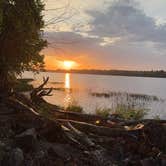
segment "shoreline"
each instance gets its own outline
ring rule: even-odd
[[[61,73],[81,74],[90,75],[99,75],[103,76],[101,75],[108,76],[117,76],[132,77],[136,77],[153,78],[166,78],[166,72],[164,71],[153,71],[155,72],[147,71],[131,71],[112,70],[114,71],[110,70],[47,70],[45,71],[41,71],[39,72],[44,72]]]

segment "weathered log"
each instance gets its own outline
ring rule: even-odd
[[[100,145],[96,145],[89,137],[89,134],[88,136],[85,134],[81,132],[72,125],[71,122],[66,121],[64,122],[66,126],[72,130],[69,133],[68,131],[69,136],[69,140],[70,139],[76,143],[80,145],[81,144],[83,149],[88,150],[87,152],[88,152],[92,159],[92,160],[96,161],[96,165],[101,165],[103,166],[112,165],[112,159],[110,155],[108,155],[107,151],[102,147]]]
[[[104,126],[113,128],[118,126],[120,129],[121,127],[122,126],[117,123],[110,121],[107,120],[109,119],[98,115],[88,114],[79,113],[73,112],[69,112],[61,110],[62,111],[56,110],[50,110],[49,112],[51,115],[52,116],[56,118],[57,119],[61,119],[72,120],[81,122],[85,122],[93,124],[100,126]]]
[[[122,122],[121,121],[120,125],[127,126],[136,125],[141,123],[144,124],[152,122],[157,123],[166,124],[166,120],[162,120],[158,119],[160,120],[156,119],[143,119],[141,120],[134,120]]]
[[[88,136],[74,127],[72,126],[70,122],[66,122],[68,123],[68,127],[70,128],[76,139],[77,140],[82,143],[82,144],[87,146],[89,147],[93,147],[96,145],[87,137]]]
[[[112,128],[100,126],[95,125],[86,123],[85,122],[81,122],[69,120],[57,120],[57,121],[66,126],[67,126],[69,121],[71,125],[75,128],[82,132],[87,133],[92,133],[98,135],[105,136],[109,136],[107,137],[111,136],[114,137],[121,136],[125,136],[130,135],[131,131],[130,132],[124,129],[120,128]]]
[[[8,100],[9,104],[10,105],[12,105],[10,106],[16,110],[20,110],[23,111],[30,112],[35,115],[38,116],[39,116],[39,114],[36,110],[25,103],[21,102],[23,101],[18,100],[15,98],[10,98],[9,102]]]

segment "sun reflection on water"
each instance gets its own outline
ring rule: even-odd
[[[71,81],[70,83],[71,79],[70,75],[71,74],[67,73],[65,75],[65,88],[64,86],[66,94],[64,100],[64,106],[67,107],[70,103],[71,105],[72,100],[71,102],[72,99],[71,94],[71,83],[70,85]]]
[[[65,75],[65,88],[66,90],[70,90],[70,75],[71,74],[67,73]]]

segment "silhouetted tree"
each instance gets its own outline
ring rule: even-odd
[[[44,27],[44,23],[42,13],[44,6],[41,0],[0,0],[0,93],[6,92],[10,92],[11,88],[11,82],[15,76],[21,73],[26,70],[32,69],[37,70],[43,67],[44,63],[43,60],[44,56],[39,52],[48,44],[43,38],[43,33],[42,28]]]

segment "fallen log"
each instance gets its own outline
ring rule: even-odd
[[[88,136],[74,127],[72,126],[70,122],[67,122],[67,126],[71,131],[70,132],[78,142],[82,143],[81,144],[86,146],[86,148],[89,147],[93,147],[96,145],[87,137]]]
[[[103,117],[98,115],[88,114],[78,113],[72,112],[68,112],[61,110],[63,111],[55,110],[50,110],[49,112],[51,115],[52,116],[56,118],[57,119],[71,120],[75,121],[84,122],[90,123],[98,126],[102,126],[109,127],[113,128],[119,126],[117,127],[121,128],[121,124],[120,126],[119,124],[112,121],[108,121],[108,118]]]
[[[100,126],[95,125],[86,123],[85,122],[81,122],[70,120],[64,120],[60,119],[62,120],[57,120],[57,121],[65,126],[69,125],[68,124],[69,121],[71,125],[75,128],[80,131],[88,134],[91,133],[98,135],[111,137],[126,136],[131,134],[132,132],[133,131],[128,131],[123,128],[124,129],[120,128],[112,128]]]
[[[9,98],[7,102],[9,106],[16,110],[21,111],[19,110],[23,111],[28,112],[35,116],[39,116],[39,114],[35,108],[34,107],[30,107],[30,106],[26,104],[28,103],[25,103],[15,98]]]
[[[152,122],[157,123],[166,124],[166,120],[162,120],[158,119],[160,120],[156,119],[142,119],[140,120],[134,120],[130,121],[120,122],[120,125],[127,126],[136,125],[142,123],[143,124]]]
[[[100,120],[101,123],[104,122],[108,121],[107,120],[107,118],[104,118],[100,116],[96,115],[89,114],[85,114],[73,112],[62,111],[64,110],[60,111],[54,110],[56,111],[51,111],[52,114],[56,117],[58,118],[56,119],[68,119],[82,121],[91,121],[95,123],[96,123],[96,121]]]

